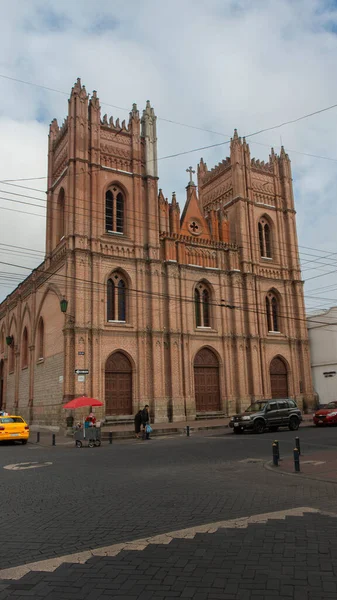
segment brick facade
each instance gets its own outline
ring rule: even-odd
[[[290,161],[283,148],[279,157],[272,151],[268,164],[250,158],[249,145],[234,132],[229,157],[210,171],[202,159],[197,167],[198,187],[194,184],[191,170],[185,206],[182,215],[174,193],[170,203],[158,187],[156,117],[148,101],[141,118],[134,104],[127,123],[102,117],[96,91],[90,98],[78,79],[71,93],[68,116],[61,128],[54,119],[50,127],[49,142],[46,259],[0,306],[0,363],[2,383],[2,406],[21,413],[35,423],[56,424],[63,419],[62,402],[82,394],[102,399],[106,404],[101,414],[113,418],[132,413],[148,402],[155,422],[194,418],[197,412],[223,412],[229,415],[255,400],[286,393],[307,409],[313,401],[308,340],[304,310],[303,284],[300,271]],[[28,333],[28,365],[22,366],[23,336],[24,328]],[[75,369],[89,369],[83,381],[74,374]],[[63,297],[68,301],[66,315],[59,308]],[[5,337],[12,336],[12,345],[7,345]]]

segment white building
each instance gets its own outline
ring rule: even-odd
[[[324,404],[337,399],[337,307],[331,307],[331,308],[311,315],[307,317],[311,356],[311,364],[313,383],[314,389],[318,396],[318,403]]]

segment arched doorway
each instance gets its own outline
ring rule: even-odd
[[[271,394],[272,398],[288,398],[288,378],[287,367],[285,361],[280,357],[275,357],[270,364]]]
[[[197,354],[194,361],[195,400],[196,402],[196,412],[208,412],[221,411],[220,402],[219,368],[218,359],[214,352],[208,348],[202,348]]]
[[[107,360],[105,370],[105,407],[106,415],[127,415],[132,414],[132,366],[127,356],[121,352],[114,352]]]
[[[3,393],[4,387],[4,361],[2,360],[0,360],[0,411],[3,407],[4,403]]]

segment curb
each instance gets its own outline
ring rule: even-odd
[[[320,478],[310,475],[305,474],[302,472],[292,472],[284,471],[278,467],[274,467],[272,461],[264,462],[263,466],[266,470],[271,471],[275,473],[277,473],[281,475],[285,475],[293,477],[299,477],[315,481],[318,481],[333,484],[337,484],[337,480],[325,479]]]

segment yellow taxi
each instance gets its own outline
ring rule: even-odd
[[[21,416],[9,415],[0,415],[0,441],[7,441],[11,440],[16,441],[16,440],[21,441],[22,444],[27,444],[29,436],[29,426],[24,420]]]

